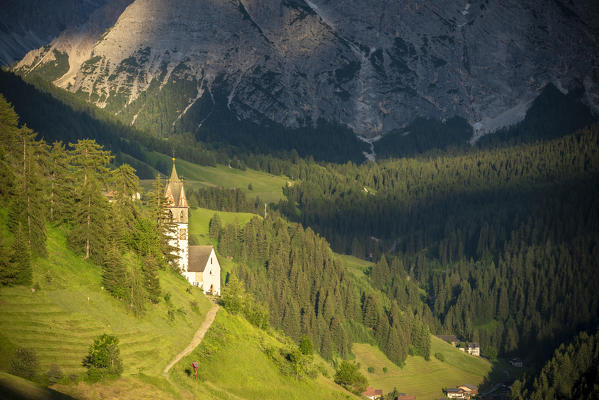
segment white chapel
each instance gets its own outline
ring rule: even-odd
[[[173,168],[165,189],[165,194],[169,219],[176,227],[168,244],[177,249],[175,254],[179,257],[177,262],[181,274],[193,285],[201,288],[207,294],[220,295],[220,275],[221,269],[213,246],[188,246],[189,208],[184,189],[183,181],[178,177],[175,166],[175,158],[173,158]]]

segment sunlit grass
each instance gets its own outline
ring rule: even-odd
[[[275,337],[254,327],[241,317],[232,315],[221,309],[215,322],[198,348],[174,367],[170,375],[174,382],[199,398],[260,400],[279,399],[336,399],[357,398],[336,385],[332,381],[321,376],[314,380],[306,378],[299,380],[294,377],[280,374],[278,367],[267,355],[263,349],[269,347],[277,349],[283,346]],[[191,371],[191,364],[195,361],[199,361],[199,379],[195,380],[185,370]]]
[[[171,294],[170,305],[163,300],[157,305],[148,304],[146,314],[140,318],[134,316],[125,304],[102,289],[100,267],[84,260],[78,255],[67,249],[64,235],[57,228],[49,228],[48,243],[48,257],[34,260],[34,281],[41,289],[34,292],[28,287],[13,287],[0,289],[0,330],[2,334],[0,359],[9,360],[15,347],[26,347],[34,350],[40,361],[42,374],[54,363],[66,374],[82,375],[85,371],[81,363],[95,337],[103,333],[114,334],[119,338],[125,376],[138,373],[159,374],[171,358],[185,347],[202,321],[210,303],[199,290],[191,288],[191,293],[186,292],[188,285],[184,279],[169,271],[160,271],[161,292]],[[168,308],[175,310],[175,321],[168,321]],[[200,310],[196,313],[191,309],[191,301],[197,302]]]
[[[442,397],[442,387],[454,387],[461,384],[468,384],[479,385],[491,369],[491,364],[483,358],[471,356],[458,350],[452,346],[433,336],[431,336],[431,361],[426,361],[420,356],[409,356],[403,368],[396,366],[377,348],[367,344],[354,344],[352,350],[356,356],[356,361],[360,362],[362,372],[368,379],[371,386],[381,389],[386,394],[396,388],[400,391],[411,395],[416,395],[417,399],[437,399]],[[441,362],[434,357],[435,352],[443,354],[445,361]],[[367,371],[368,367],[374,367],[374,374]],[[387,368],[387,372],[383,372],[383,368]]]

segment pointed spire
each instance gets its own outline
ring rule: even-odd
[[[172,159],[173,163],[172,170],[171,174],[170,179],[171,182],[179,180],[176,169],[175,164],[175,158],[174,155]]]
[[[185,193],[183,185],[181,185],[181,190],[179,198],[179,207],[189,207],[188,204]]]
[[[188,203],[185,194],[184,188],[183,181],[178,177],[175,165],[175,158],[173,153],[173,159],[172,157],[173,165],[171,175],[167,183],[165,190],[165,195],[168,199],[169,207],[174,207],[181,208],[179,207],[189,208]]]

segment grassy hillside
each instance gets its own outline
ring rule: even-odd
[[[188,344],[193,334],[201,323],[210,305],[208,300],[197,290],[187,293],[188,285],[184,279],[170,272],[161,272],[162,293],[170,292],[175,321],[169,321],[167,314],[169,307],[163,300],[157,306],[149,306],[146,314],[141,318],[134,317],[121,302],[101,289],[101,272],[99,267],[83,260],[67,248],[65,236],[61,230],[50,227],[48,233],[48,258],[36,260],[34,266],[34,286],[40,285],[34,292],[30,287],[0,287],[0,370],[7,370],[16,347],[26,347],[35,350],[41,365],[39,375],[44,374],[52,364],[57,364],[72,383],[63,382],[53,386],[55,390],[78,399],[137,398],[186,399],[191,392],[202,398],[277,398],[279,392],[293,399],[313,398],[342,399],[349,395],[330,380],[320,377],[315,380],[298,381],[281,373],[279,368],[263,351],[265,344],[277,349],[283,346],[280,340],[252,326],[244,320],[221,311],[217,318],[216,327],[210,330],[205,344],[193,354],[176,366],[170,381],[161,376],[162,370],[171,359]],[[103,332],[118,336],[125,370],[121,378],[90,384],[79,380],[85,372],[81,364],[92,340]],[[216,354],[205,366],[210,370],[207,383],[190,388],[184,368],[197,351]],[[6,373],[1,378],[24,393],[17,398],[38,398],[43,399],[66,398],[53,391],[48,391]],[[212,215],[212,210],[202,210],[195,216],[205,218]],[[198,301],[199,312],[192,311],[190,301]],[[235,220],[239,215],[223,217]]]
[[[442,397],[442,387],[454,387],[461,384],[468,384],[479,385],[491,369],[491,365],[487,360],[466,354],[432,335],[431,340],[431,361],[426,361],[421,357],[409,356],[404,367],[400,368],[387,359],[379,349],[367,344],[354,344],[352,350],[361,366],[362,372],[368,379],[371,386],[382,389],[386,393],[396,388],[401,392],[416,396],[419,400],[428,399],[437,399]],[[445,361],[441,362],[434,357],[435,352],[443,354]],[[374,373],[367,372],[368,367],[374,367]],[[383,372],[383,367],[387,367],[387,372]]]
[[[294,377],[281,374],[278,366],[267,354],[266,349],[272,349],[276,354],[284,345],[272,332],[268,333],[254,327],[241,317],[232,315],[221,309],[214,323],[200,346],[171,370],[170,377],[179,386],[184,388],[198,398],[263,400],[276,399],[348,399],[357,398],[321,375],[314,380],[307,378],[299,380]],[[191,363],[199,360],[199,379],[195,380],[189,375]]]
[[[284,177],[272,175],[267,173],[249,169],[241,170],[220,165],[215,167],[203,166],[183,160],[177,159],[176,164],[177,171],[179,176],[185,178],[186,189],[201,187],[213,187],[220,186],[226,188],[238,188],[246,193],[247,197],[252,199],[257,196],[267,202],[277,202],[283,198],[282,187],[287,183],[288,179]],[[163,165],[167,165],[170,172],[172,161],[168,156],[154,152],[147,155],[156,161],[161,161]],[[151,181],[143,181],[144,186],[149,186]],[[252,186],[252,190],[247,189],[250,183]]]
[[[52,364],[57,364],[65,374],[81,374],[86,370],[80,365],[93,338],[103,333],[115,334],[120,340],[120,345],[126,375],[141,372],[158,374],[166,364],[170,356],[180,351],[199,326],[209,306],[209,302],[198,289],[186,294],[187,283],[182,277],[163,271],[160,276],[162,291],[171,293],[171,308],[178,310],[174,322],[169,321],[167,313],[169,307],[164,300],[155,306],[149,306],[145,317],[137,318],[127,311],[127,306],[101,289],[101,271],[99,267],[83,260],[77,255],[67,250],[65,237],[58,229],[50,228],[48,238],[48,257],[36,260],[34,264],[34,282],[42,288],[33,292],[30,288],[14,287],[0,289],[0,329],[7,340],[13,345],[31,348],[38,354],[43,372]],[[200,308],[195,313],[191,308],[191,301],[196,301]],[[9,353],[1,356],[10,358]]]

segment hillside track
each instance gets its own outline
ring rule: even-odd
[[[163,371],[163,376],[168,377],[168,373],[170,369],[184,357],[191,353],[201,342],[205,335],[207,331],[210,327],[214,321],[219,308],[219,306],[215,303],[207,313],[205,318],[203,322],[194,335],[191,341],[187,347],[182,351],[167,365]]]

